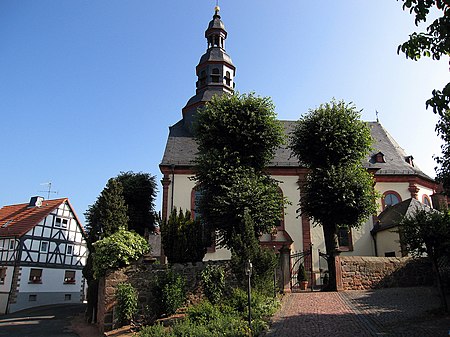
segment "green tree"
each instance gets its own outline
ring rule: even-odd
[[[405,42],[398,47],[398,53],[403,52],[407,58],[417,61],[422,57],[430,57],[435,60],[440,60],[441,57],[450,55],[450,4],[448,0],[400,0],[403,4],[403,10],[409,10],[415,17],[415,24],[417,25],[422,22],[426,22],[430,12],[439,16],[426,28],[426,32],[414,32],[409,36],[409,40]],[[426,101],[426,107],[432,107],[434,113],[439,116],[439,120],[436,126],[436,131],[443,141],[443,145],[441,146],[442,156],[435,158],[440,167],[437,169],[438,179],[443,182],[448,192],[450,185],[450,82],[441,90],[433,90],[431,98]]]
[[[196,219],[192,219],[190,211],[182,212],[181,207],[178,213],[175,208],[172,212],[168,220],[163,223],[161,230],[161,237],[165,255],[167,256],[169,263],[201,262],[206,253],[209,240],[206,240],[207,235],[200,221]]]
[[[284,135],[281,123],[276,118],[273,104],[269,98],[258,97],[253,94],[245,95],[235,94],[229,95],[215,96],[204,108],[198,111],[194,128],[194,136],[198,145],[198,156],[196,160],[196,173],[195,178],[202,192],[198,208],[203,222],[218,231],[220,244],[233,249],[233,242],[232,237],[242,222],[245,208],[255,224],[254,229],[256,236],[269,231],[281,218],[283,206],[283,200],[278,191],[277,182],[271,178],[264,172],[264,168],[269,164],[276,150],[284,142]]]
[[[122,194],[123,189],[120,183],[116,180],[112,178],[107,181],[106,186],[101,193],[94,204],[89,206],[85,214],[86,218],[87,246],[89,250],[89,255],[87,259],[86,264],[83,269],[83,274],[87,281],[88,285],[88,307],[86,311],[88,321],[96,321],[94,314],[97,304],[98,281],[94,276],[94,268],[93,264],[95,253],[94,243],[112,234],[120,229],[126,229],[128,220],[127,214],[127,208]]]
[[[121,229],[128,229],[128,223],[127,208],[123,194],[123,189],[122,184],[112,177],[107,183],[106,186],[101,193],[94,204],[89,206],[89,207],[85,214],[87,222],[86,227],[88,234],[88,238],[91,243],[108,236]]]
[[[443,306],[446,311],[448,311],[448,305],[443,287],[438,265],[440,259],[447,258],[450,256],[450,214],[447,212],[443,213],[429,209],[418,210],[413,214],[402,219],[399,224],[400,242],[405,249],[412,255],[417,256],[427,255],[431,261],[436,282],[440,293]]]
[[[345,226],[349,228],[357,228],[372,214],[376,213],[375,194],[372,176],[361,166],[363,160],[367,157],[372,140],[368,126],[363,122],[359,120],[360,115],[355,106],[344,102],[333,100],[329,103],[323,104],[314,110],[310,110],[308,114],[300,118],[292,132],[290,147],[301,163],[311,170],[307,177],[305,184],[301,188],[300,210],[312,220],[322,225],[328,259],[328,264],[330,276],[329,290],[336,290],[335,263],[335,256],[339,254],[337,233],[340,226]]]
[[[128,172],[122,172],[114,179],[120,182],[123,188],[123,196],[128,209],[127,210],[127,214],[129,219],[128,224],[128,229],[134,231],[142,236],[144,236],[146,232],[154,230],[155,218],[155,201],[157,189],[155,178],[156,177],[144,172],[135,173],[130,171]]]

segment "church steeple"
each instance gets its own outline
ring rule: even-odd
[[[193,115],[197,109],[211,99],[213,95],[221,95],[225,93],[234,93],[234,85],[235,68],[230,57],[225,50],[225,41],[227,37],[227,32],[219,14],[220,8],[216,5],[214,14],[205,32],[205,37],[207,41],[207,49],[200,59],[199,63],[196,68],[197,81],[196,84],[196,95],[191,98],[183,109],[183,117],[185,124],[189,124],[192,120]]]

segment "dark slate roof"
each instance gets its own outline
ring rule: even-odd
[[[225,62],[230,65],[233,66],[233,64],[231,58],[224,50],[219,47],[212,47],[207,50],[206,53],[201,56],[199,63],[200,64],[211,61],[212,62]]]
[[[224,24],[221,19],[220,15],[216,14],[213,16],[213,20],[210,21],[208,26],[208,30],[211,29],[220,29],[225,30],[225,28]]]
[[[374,142],[372,151],[364,164],[365,168],[377,170],[375,175],[418,175],[427,179],[433,180],[419,169],[417,166],[413,166],[405,161],[406,156],[405,152],[390,135],[379,122],[368,122]],[[183,126],[183,121],[179,121],[178,123],[170,127],[169,135],[161,165],[176,165],[189,166],[193,164],[193,160],[197,152],[197,146],[192,136]],[[285,145],[277,149],[270,166],[273,167],[291,167],[298,166],[298,160],[293,156],[291,151]],[[281,121],[287,136],[291,133],[295,125],[296,121]],[[380,152],[384,153],[386,163],[376,163],[372,160],[372,156]]]
[[[413,198],[410,198],[395,205],[387,207],[378,217],[378,222],[374,227],[372,231],[374,233],[385,230],[390,229],[394,227],[400,222],[403,217],[413,215],[416,211],[421,210],[425,210],[431,212],[435,211],[435,210]]]

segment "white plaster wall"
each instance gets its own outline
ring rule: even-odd
[[[375,188],[380,194],[381,195],[387,191],[391,190],[396,192],[400,195],[402,199],[401,201],[411,198],[411,195],[409,189],[408,191],[409,186],[409,182],[382,182],[380,183],[376,183]],[[382,211],[382,206],[381,199],[380,197],[377,201],[378,205],[378,213]]]
[[[370,232],[373,228],[373,220],[371,216],[360,228],[351,230],[352,234],[353,247],[353,251],[345,252],[340,253],[345,256],[375,256],[375,247],[374,242],[372,236]]]
[[[231,251],[227,249],[223,248],[216,248],[216,251],[212,253],[207,253],[203,259],[203,261],[216,260],[227,260],[231,259]]]
[[[294,242],[291,247],[292,251],[303,251],[303,243],[302,226],[300,214],[296,212],[299,207],[300,192],[298,188],[298,176],[272,176],[275,180],[279,181],[279,186],[283,193],[283,196],[289,200],[290,204],[286,205],[284,212],[284,221],[285,229],[289,234]]]
[[[33,267],[22,267],[20,281],[19,292],[30,292],[34,293],[45,292],[74,292],[81,291],[82,279],[82,270],[76,270],[75,275],[76,282],[73,284],[64,284],[64,280],[65,270],[74,270],[69,268],[65,269],[43,268],[36,268],[39,269],[43,269],[42,274],[42,283],[34,284],[36,283],[29,283],[30,269]]]
[[[376,237],[377,241],[377,250],[378,256],[384,257],[386,252],[390,252],[394,251],[397,257],[401,257],[401,248],[399,242],[399,234],[395,232],[397,229],[396,227],[391,229],[378,232]]]
[[[171,183],[168,190],[168,205],[169,215],[172,208],[171,202],[172,194],[172,188],[174,192],[173,195],[173,206],[178,209],[181,207],[182,210],[191,210],[191,194],[192,190],[195,186],[195,181],[188,179],[194,176],[192,175],[186,175],[176,174],[174,177],[174,183]]]

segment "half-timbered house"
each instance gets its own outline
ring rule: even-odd
[[[32,197],[29,203],[5,206],[0,209],[0,313],[9,313],[36,306],[60,303],[77,303],[83,299],[84,287],[84,279],[82,275],[82,269],[86,261],[87,253],[84,230],[74,210],[67,198],[45,200],[41,197]]]

